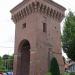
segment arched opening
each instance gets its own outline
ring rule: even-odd
[[[30,45],[28,40],[23,40],[20,44],[20,50],[21,56],[21,60],[20,73],[22,75],[29,75],[30,65]]]
[[[60,71],[58,62],[56,58],[57,57],[53,57],[51,60],[50,69],[51,74],[54,75],[60,75]]]

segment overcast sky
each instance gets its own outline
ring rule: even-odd
[[[9,55],[13,54],[14,50],[14,38],[15,30],[15,26],[11,19],[11,17],[10,10],[15,6],[23,0],[5,0],[7,1],[3,0],[0,0],[0,56],[4,55],[5,54],[11,54]],[[67,10],[69,10],[69,9],[73,11],[74,13],[75,9],[75,4],[74,0],[53,0],[56,2],[60,4],[65,7],[66,7]]]

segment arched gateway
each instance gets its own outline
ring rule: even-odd
[[[23,75],[29,75],[30,65],[30,44],[28,40],[22,40],[19,46],[19,48],[21,55],[21,57],[20,61],[21,59],[21,63],[20,66],[21,64],[20,70],[20,74]]]
[[[16,29],[15,34],[15,43],[14,60],[14,75],[46,75],[46,74],[48,70],[49,61],[50,61],[53,56],[56,57],[59,65],[60,71],[63,72],[64,70],[64,66],[63,59],[61,55],[61,45],[60,36],[61,38],[60,31],[60,24],[64,16],[65,8],[60,5],[56,3],[51,0],[24,0],[14,8],[11,11],[12,15],[12,19],[14,22],[16,26],[15,31]]]

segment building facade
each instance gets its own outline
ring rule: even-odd
[[[60,37],[61,39],[60,30],[60,24],[64,16],[65,8],[60,5],[56,3],[51,0],[24,0],[14,8],[11,11],[12,15],[12,19],[16,25],[15,28],[16,26],[15,37],[15,43],[14,60],[14,75],[45,75],[47,73],[49,64],[50,61],[48,60],[51,59],[52,57],[56,57],[59,64],[60,71],[63,72],[64,70],[64,66],[63,59],[61,55],[61,41]]]
[[[68,58],[69,59],[65,60],[65,71],[68,72],[75,72],[75,62]]]

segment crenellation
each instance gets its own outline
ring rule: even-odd
[[[30,11],[28,12],[32,13],[32,7],[30,3],[29,6]]]
[[[57,19],[59,12],[57,10],[56,17]]]
[[[23,19],[24,18],[24,14],[22,9],[21,11],[21,15]]]
[[[13,21],[14,23],[15,21],[15,16],[13,14],[11,18]]]
[[[27,13],[26,14],[26,9],[24,8],[23,7],[23,12],[25,17]]]
[[[58,19],[61,23],[62,16],[61,18],[61,13],[59,13],[58,18]]]
[[[57,7],[58,8],[60,9],[58,10],[64,10],[65,12],[66,9],[60,5],[51,0],[43,0],[46,2],[52,5],[53,6]]]
[[[50,8],[48,6],[47,11],[47,15],[51,15],[50,14],[49,11],[50,13]]]
[[[36,5],[37,9],[37,13],[38,12],[40,4],[38,1]]]
[[[19,19],[23,18],[22,17],[21,14],[22,14],[19,10],[18,14],[19,12]]]
[[[17,23],[15,22],[17,22],[17,18],[16,15],[13,15],[12,18],[13,22]]]
[[[53,16],[56,18],[57,11],[55,9],[54,12],[55,15]]]
[[[51,7],[50,16],[53,17],[53,9]]]
[[[52,13],[52,18],[54,19],[55,18],[54,13],[54,9]]]
[[[27,5],[26,8],[27,15],[29,15],[29,10]]]
[[[20,16],[19,11],[16,15],[17,17],[17,21],[19,21],[20,20]]]
[[[40,10],[38,10],[42,13],[43,4],[40,5]]]
[[[36,3],[32,2],[32,11],[34,14],[35,10],[35,4]]]
[[[44,14],[46,14],[48,17],[48,15],[54,19],[61,21],[63,16],[65,15],[61,14],[61,12],[59,12],[56,10],[44,4],[37,2],[32,2],[32,3],[28,5],[22,9],[17,13],[16,14],[15,16],[17,16],[13,18],[14,20],[13,21],[18,22],[19,21],[26,16],[32,13],[37,12]],[[14,18],[15,18],[16,19],[14,19]],[[15,21],[15,20],[16,20],[17,21]]]
[[[43,14],[44,12],[44,5],[42,3],[43,7],[42,5],[42,10],[41,10]]]

